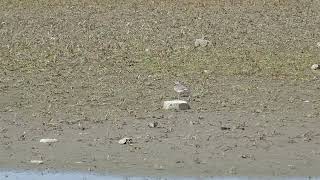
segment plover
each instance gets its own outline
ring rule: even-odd
[[[184,85],[180,82],[178,81],[175,82],[174,91],[177,92],[179,95],[179,97],[190,97],[190,90]]]

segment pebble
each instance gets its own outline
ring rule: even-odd
[[[185,110],[190,109],[190,107],[187,101],[181,100],[172,100],[170,101],[164,101],[163,109],[169,110],[173,109],[171,110]]]
[[[312,70],[316,70],[320,69],[320,65],[318,64],[313,64],[311,67]]]
[[[193,161],[197,164],[201,164],[202,162],[199,158],[195,158]]]
[[[192,125],[201,124],[198,122],[194,121],[190,121],[189,124]]]
[[[288,142],[288,143],[293,144],[293,143],[297,143],[298,142],[293,139],[289,139]]]
[[[252,156],[248,154],[242,154],[240,157],[244,159],[250,158]]]
[[[290,165],[287,166],[291,169],[296,169],[296,167],[295,166],[290,164]]]
[[[78,161],[73,163],[77,164],[81,164],[85,162],[82,161]]]
[[[154,169],[159,170],[164,170],[164,167],[161,165],[155,164],[154,167]]]
[[[209,45],[210,43],[210,41],[203,39],[196,39],[194,44],[195,46],[196,47],[200,47],[198,46],[202,47],[205,47]]]
[[[35,164],[43,164],[43,161],[41,160],[31,160],[30,163]]]
[[[228,127],[222,126],[219,128],[222,130],[230,130],[232,128]]]
[[[120,144],[128,144],[132,142],[132,138],[128,138],[126,137],[121,139],[117,142]]]
[[[152,128],[156,128],[158,126],[158,122],[150,122],[149,124],[148,122],[148,127]]]
[[[233,175],[237,174],[237,169],[235,167],[231,167],[228,172],[229,174]]]
[[[57,139],[40,139],[40,143],[54,143],[58,141]]]

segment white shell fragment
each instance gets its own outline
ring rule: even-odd
[[[210,43],[210,41],[203,39],[196,39],[194,44],[195,46],[196,47],[200,47],[198,46],[202,47],[205,47],[209,45]]]
[[[128,138],[126,137],[121,139],[117,142],[120,144],[126,144],[131,143],[132,139],[133,138]]]
[[[187,101],[181,100],[172,100],[170,101],[164,101],[163,109],[170,110],[170,109],[177,110],[185,110],[190,109],[190,107]]]
[[[158,122],[150,122],[149,124],[148,122],[148,127],[152,128],[156,128],[158,126]]]
[[[57,139],[40,139],[40,143],[54,143],[58,141]]]
[[[35,164],[43,164],[43,161],[41,160],[31,160],[30,163]]]
[[[313,64],[311,67],[312,70],[316,70],[320,69],[320,65],[318,64]]]

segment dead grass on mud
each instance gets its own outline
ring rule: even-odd
[[[87,1],[52,1],[48,3],[44,1],[2,1],[1,20],[1,65],[3,72],[12,71],[35,73],[60,71],[65,74],[64,70],[74,74],[79,74],[76,67],[85,69],[89,66],[96,66],[92,68],[95,72],[123,70],[127,72],[123,76],[141,73],[156,74],[173,77],[181,76],[186,77],[191,77],[206,70],[215,75],[234,76],[233,75],[304,78],[309,75],[306,71],[313,62],[317,62],[319,51],[315,46],[319,38],[317,26],[319,22],[318,6],[317,2],[307,1],[296,3],[290,3],[286,1],[271,1],[263,5],[263,1],[254,3],[247,1],[164,1],[158,2],[132,1],[128,2],[102,1],[91,2]],[[210,47],[200,49],[194,48],[193,44],[195,39],[204,36],[213,43]]]

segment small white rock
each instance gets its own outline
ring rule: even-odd
[[[317,47],[320,47],[320,42],[317,42],[316,46],[317,44]]]
[[[80,164],[85,163],[82,161],[78,161],[73,163]]]
[[[187,101],[179,100],[173,100],[171,101],[164,101],[163,109],[170,110],[170,109],[179,110],[185,110],[190,109],[190,107]]]
[[[318,64],[313,64],[311,67],[312,70],[316,70],[320,69],[320,65]]]
[[[126,137],[121,139],[117,142],[120,144],[126,144],[131,142],[132,140],[132,138],[128,138]]]
[[[289,165],[287,166],[291,169],[296,169],[296,166],[294,165]]]
[[[158,122],[150,122],[149,124],[148,122],[148,127],[152,128],[156,128],[158,126]]]
[[[30,163],[35,164],[43,164],[43,161],[41,160],[31,160]]]
[[[210,43],[210,41],[203,39],[196,39],[194,44],[195,46],[196,47],[200,47],[198,46],[202,47],[205,47],[209,45]]]
[[[54,143],[58,141],[57,139],[40,139],[40,143]]]
[[[232,166],[229,170],[228,173],[233,175],[237,174],[237,169],[236,168]]]

